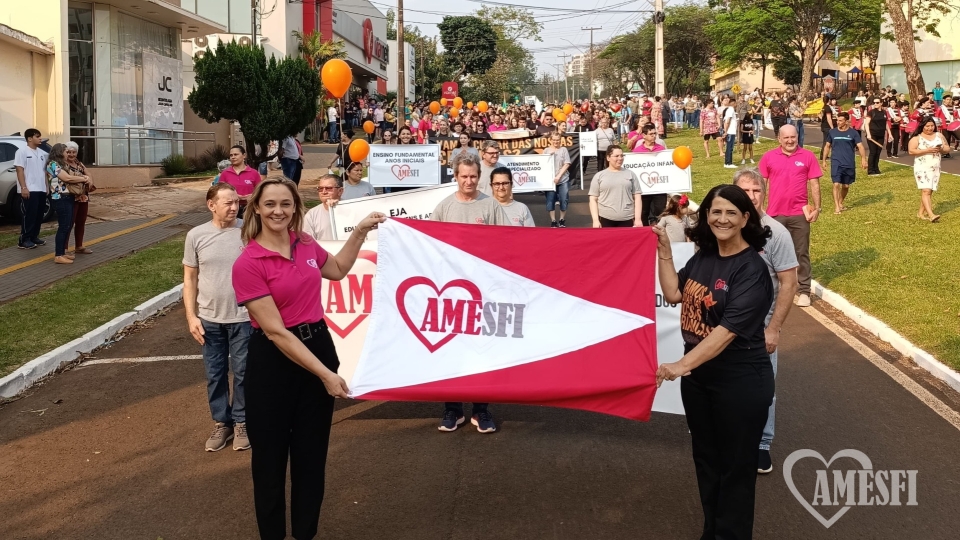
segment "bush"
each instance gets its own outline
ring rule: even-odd
[[[210,160],[214,165],[221,161],[229,159],[229,148],[219,144],[217,144],[205,151],[203,155],[210,158]]]
[[[171,176],[187,174],[191,172],[191,167],[184,155],[177,154],[172,154],[161,161],[161,168],[166,176]]]
[[[217,166],[217,162],[208,154],[205,153],[199,156],[191,157],[187,158],[187,162],[190,168],[191,172],[201,172],[214,170]]]

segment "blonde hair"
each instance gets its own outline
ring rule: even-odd
[[[292,181],[285,178],[274,178],[261,181],[255,189],[245,210],[242,234],[243,241],[247,243],[258,236],[262,230],[262,223],[260,215],[256,213],[256,208],[259,204],[266,186],[280,185],[289,189],[294,201],[294,213],[288,229],[295,232],[298,236],[302,237],[302,227],[305,210],[296,184]]]

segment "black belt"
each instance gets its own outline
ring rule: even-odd
[[[313,323],[306,323],[296,326],[286,328],[295,336],[302,341],[307,341],[313,338],[315,334],[328,331],[326,321],[321,319],[320,321]]]

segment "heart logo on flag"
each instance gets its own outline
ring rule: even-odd
[[[521,172],[519,173],[515,173],[513,177],[515,183],[519,186],[523,185],[530,179],[528,174],[525,172]]]
[[[452,280],[440,288],[429,278],[421,276],[416,276],[404,280],[397,289],[396,296],[396,301],[399,312],[403,320],[420,342],[432,353],[436,351],[454,338],[457,334],[453,333],[451,328],[442,338],[435,342],[428,339],[409,315],[406,303],[408,291],[416,286],[425,286],[431,288],[439,305],[442,301],[441,297],[445,291],[453,289],[462,289],[469,293],[470,297],[477,302],[481,301],[482,296],[478,287],[470,281],[463,279]]]
[[[391,171],[397,179],[401,181],[405,178],[410,175],[411,169],[410,165],[402,165],[396,164],[391,167]]]
[[[651,188],[658,183],[659,178],[659,174],[656,172],[650,172],[648,173],[641,173],[639,179],[649,188]]]

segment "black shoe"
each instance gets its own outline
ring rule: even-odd
[[[558,227],[561,228],[566,228],[565,221],[565,219],[560,219],[557,224]]]
[[[759,453],[758,470],[758,474],[767,474],[772,472],[773,468],[771,456],[769,450],[760,449]]]
[[[438,429],[445,432],[451,432],[456,430],[465,420],[463,414],[453,409],[446,409],[441,420],[441,423]]]
[[[42,246],[46,244],[45,240],[39,239],[40,238],[31,240],[34,244],[38,246]]]
[[[555,221],[551,221],[551,223],[550,227],[553,228],[557,228],[558,226],[557,222]]]
[[[28,241],[21,243],[18,244],[18,248],[21,249],[34,249],[38,246],[32,242],[28,240]]]
[[[473,415],[470,422],[477,427],[477,431],[481,433],[492,433],[496,431],[496,428],[494,420],[492,416],[488,411],[484,410]]]

